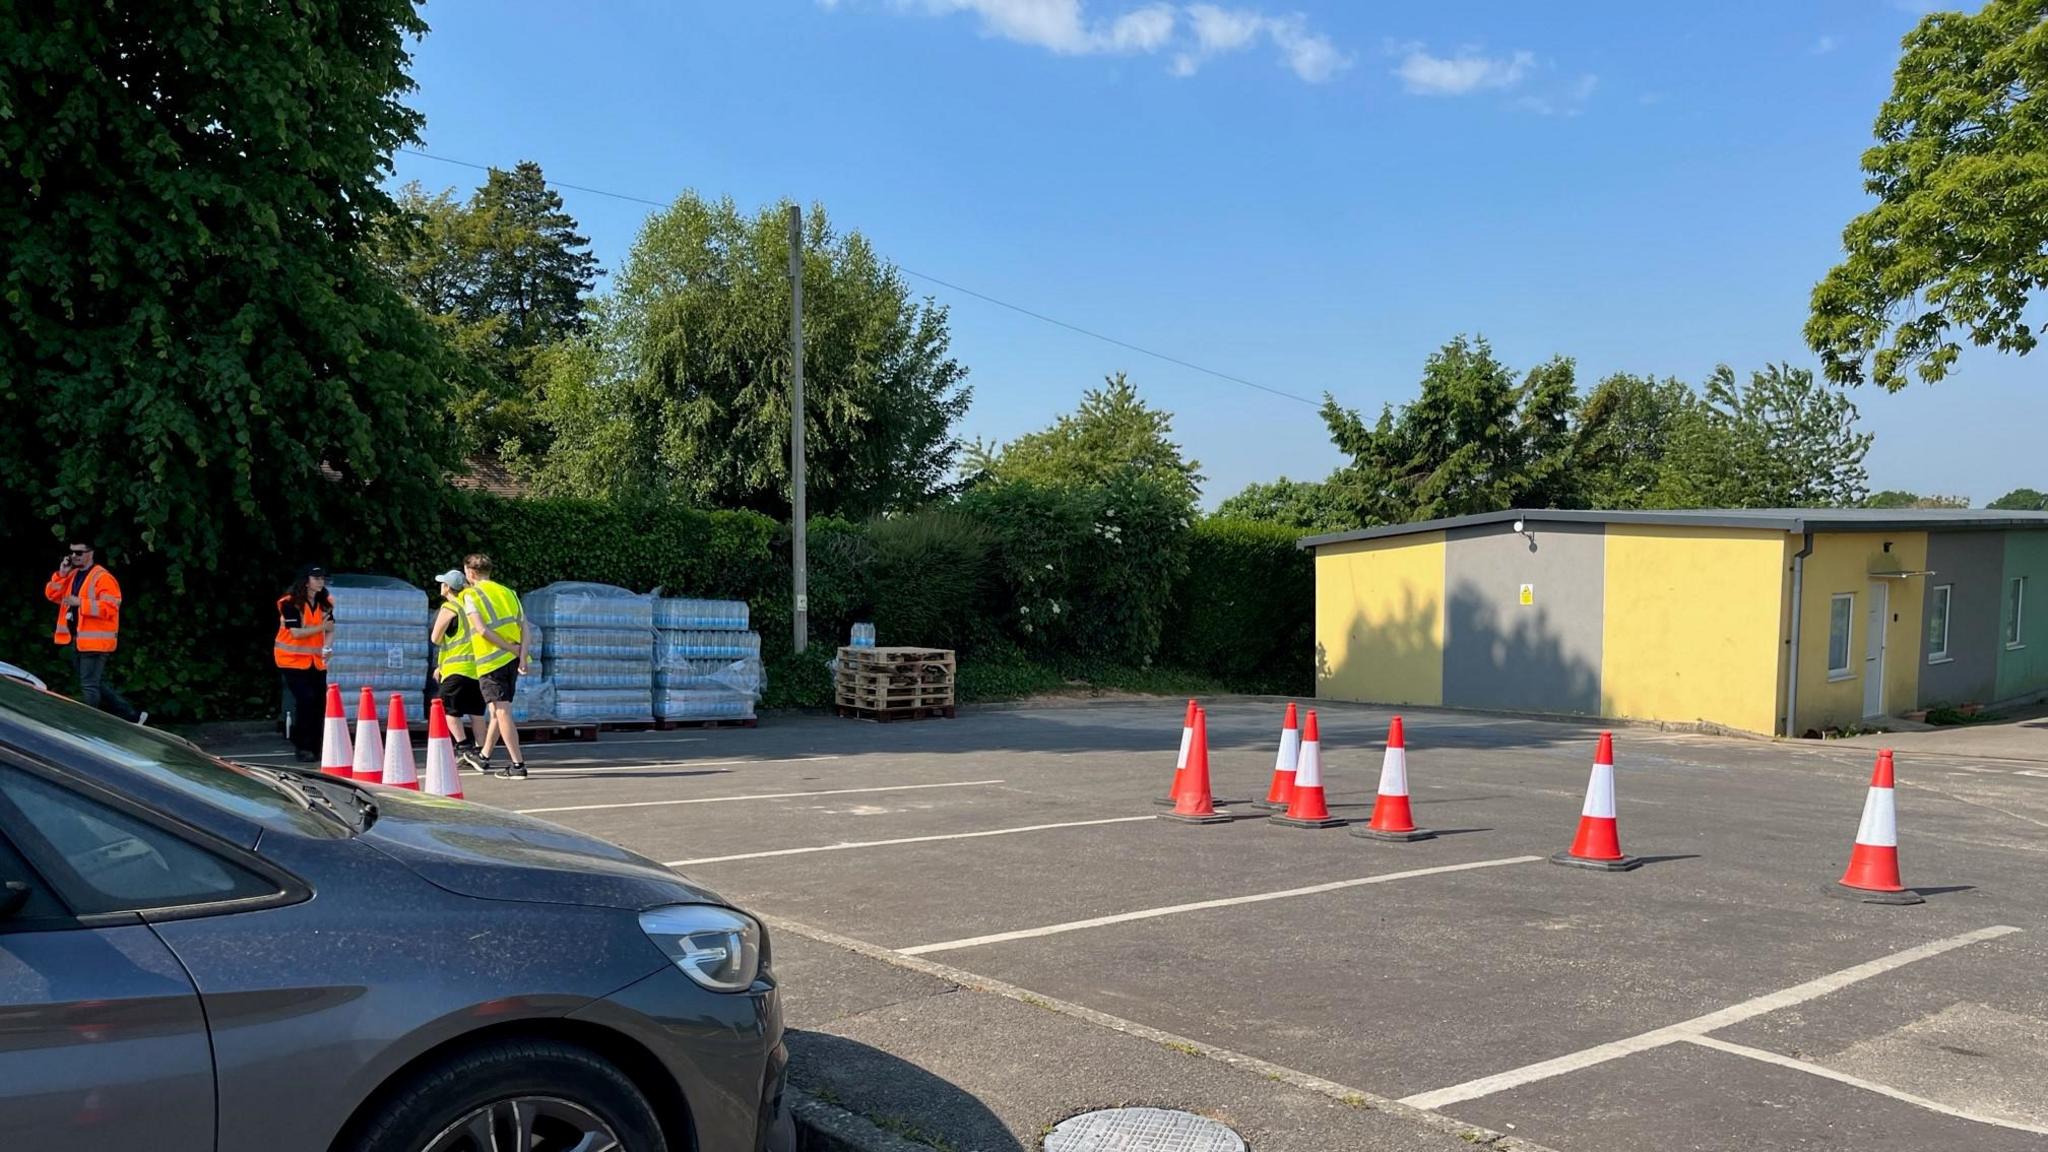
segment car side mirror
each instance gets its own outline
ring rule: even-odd
[[[28,885],[19,881],[9,880],[0,885],[0,919],[10,917],[20,910],[26,904],[31,892]]]

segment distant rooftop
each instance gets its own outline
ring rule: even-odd
[[[2048,513],[1976,509],[1805,509],[1572,510],[1546,509],[1514,509],[1313,536],[1298,541],[1298,547],[1309,549],[1324,545],[1522,521],[1531,524],[1566,523],[1762,529],[1792,533],[1857,531],[1984,530],[2019,527],[2048,528]]]

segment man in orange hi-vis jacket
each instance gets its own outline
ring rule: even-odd
[[[89,543],[74,542],[46,586],[45,597],[58,606],[54,643],[68,649],[79,684],[80,698],[86,704],[132,722],[146,723],[148,713],[138,711],[106,680],[106,665],[117,647],[122,593],[118,583],[107,569],[95,563],[95,551]]]

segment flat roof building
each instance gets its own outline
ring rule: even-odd
[[[1304,538],[1316,561],[1316,679],[1319,698],[1696,723],[1762,734],[1799,735],[1934,706],[2017,701],[2048,696],[2048,513],[1953,510],[1841,509],[1597,511],[1528,508]]]

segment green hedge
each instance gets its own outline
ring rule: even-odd
[[[675,505],[463,497],[401,538],[369,528],[335,528],[320,552],[302,557],[241,556],[202,586],[177,595],[150,556],[102,555],[125,586],[123,636],[113,678],[139,705],[168,720],[200,720],[266,715],[277,699],[270,652],[275,600],[301,562],[318,561],[333,570],[389,573],[421,584],[474,550],[492,554],[501,578],[520,591],[567,579],[748,601],[770,671],[769,707],[829,703],[828,659],[855,620],[874,620],[883,640],[954,647],[977,673],[963,676],[964,690],[991,696],[1020,694],[1078,680],[1125,686],[1207,683],[1248,691],[1305,692],[1309,687],[1313,570],[1285,528],[1214,519],[1192,523],[1141,482],[1089,489],[1008,484],[971,491],[952,507],[863,524],[821,517],[808,526],[811,652],[796,657],[791,640],[790,547],[788,527],[752,511],[707,511]],[[40,595],[62,545],[18,549],[2,570],[16,606],[0,629],[0,657],[71,685],[49,637],[55,610]]]

